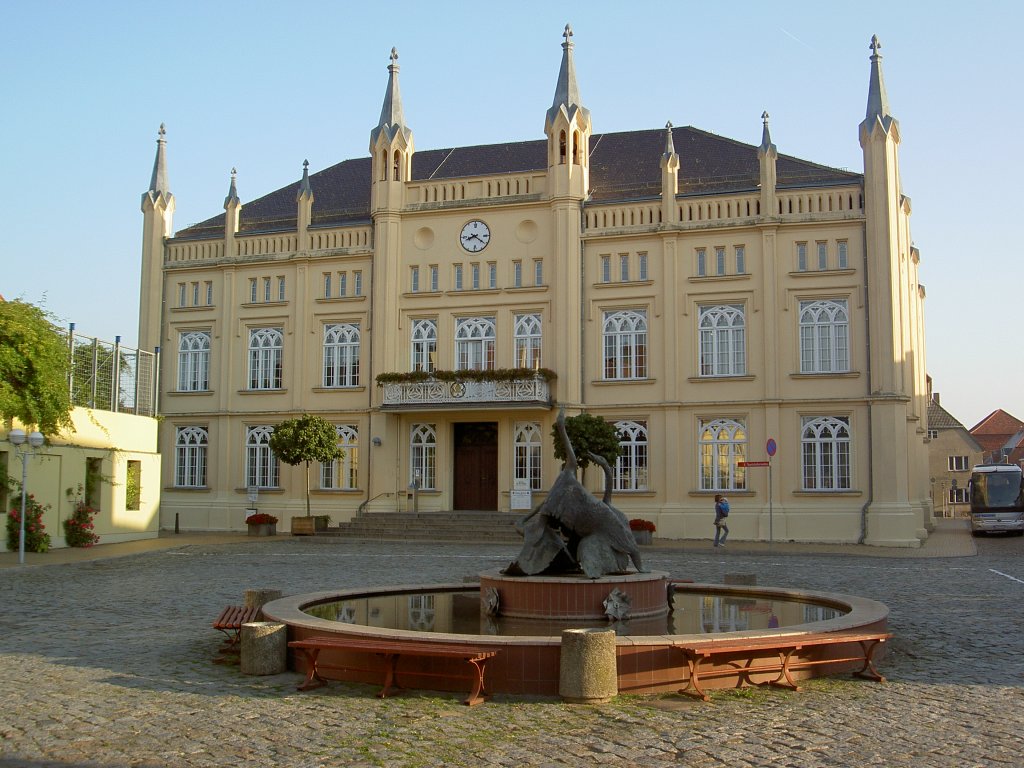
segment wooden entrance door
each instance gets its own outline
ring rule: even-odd
[[[498,450],[497,442],[498,434],[497,423],[491,422],[472,422],[454,424],[454,443],[455,447],[453,487],[453,508],[457,510],[497,510],[498,490],[497,486]]]

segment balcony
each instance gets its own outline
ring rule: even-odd
[[[552,404],[550,383],[555,377],[554,373],[546,369],[508,369],[487,371],[439,371],[429,374],[420,372],[408,374],[381,374],[376,381],[383,391],[382,408],[389,410],[456,410],[466,408],[550,408]]]

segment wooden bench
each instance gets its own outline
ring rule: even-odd
[[[325,685],[327,681],[319,674],[320,668],[349,669],[354,668],[322,665],[318,662],[320,652],[329,649],[372,654],[382,657],[384,661],[384,684],[377,697],[383,698],[401,689],[397,681],[397,666],[400,658],[404,656],[449,658],[463,660],[471,666],[471,691],[463,703],[470,706],[484,702],[487,697],[484,684],[484,675],[487,662],[496,655],[500,649],[490,646],[453,643],[438,643],[386,638],[347,637],[334,635],[330,636],[320,636],[289,642],[289,646],[302,653],[305,659],[306,679],[297,686],[298,690],[307,690]],[[452,675],[417,670],[414,674],[452,679]]]
[[[227,640],[221,649],[221,654],[237,653],[237,648],[240,638],[240,633],[242,624],[259,620],[261,613],[261,607],[233,606],[228,606],[221,613],[211,626],[225,634]]]
[[[717,677],[736,676],[748,684],[784,687],[796,691],[802,690],[791,674],[817,666],[858,662],[863,665],[852,675],[885,683],[885,679],[874,666],[874,655],[878,647],[893,636],[889,633],[871,633],[814,633],[802,635],[722,640],[711,640],[672,644],[685,656],[689,672],[688,684],[678,693],[696,696],[707,702],[711,699],[701,684],[703,680]],[[808,659],[795,656],[806,649],[856,644],[860,652],[842,653],[838,656]],[[776,675],[772,680],[753,682],[753,676]],[[714,669],[714,663],[724,663],[726,668]]]

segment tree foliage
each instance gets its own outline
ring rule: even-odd
[[[329,462],[341,457],[343,453],[338,444],[337,432],[331,423],[319,416],[305,414],[299,418],[288,420],[275,426],[269,441],[270,448],[280,460],[292,466],[304,463],[306,474],[306,515],[310,516],[309,481],[309,466],[311,462]]]
[[[68,386],[70,361],[66,341],[57,330],[49,313],[25,301],[0,301],[0,415],[4,420],[17,419],[27,426],[36,428],[45,434],[55,435],[62,429],[73,429],[70,414],[72,407]]]
[[[581,414],[565,420],[566,431],[576,456],[578,467],[583,470],[591,463],[589,452],[605,458],[613,467],[620,452],[620,438],[614,425],[597,416],[588,414]],[[557,431],[557,426],[552,426],[555,457],[564,462],[568,459]]]

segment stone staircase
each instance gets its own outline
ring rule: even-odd
[[[515,530],[515,523],[524,518],[522,513],[507,513],[492,511],[441,511],[437,512],[361,512],[351,521],[321,532],[317,536],[335,536],[352,539],[420,541],[438,541],[521,544],[522,536]]]

